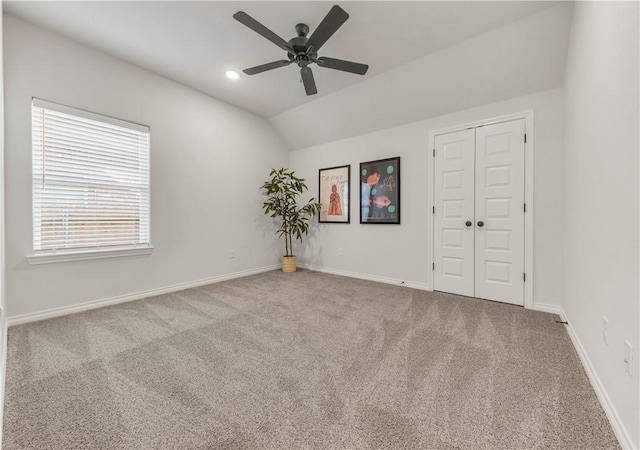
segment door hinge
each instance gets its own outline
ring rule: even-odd
[[[435,263],[432,263],[432,270],[436,271],[435,270]]]
[[[435,156],[436,151],[434,147],[433,152],[433,157],[435,157]]]
[[[526,282],[526,273],[523,273],[523,282]]]
[[[525,132],[524,137],[524,142],[526,145],[527,141],[527,135]]]
[[[432,213],[435,214],[435,206],[433,206],[432,209]]]
[[[524,208],[523,209],[526,214],[526,203],[524,203]]]

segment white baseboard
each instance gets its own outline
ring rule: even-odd
[[[382,277],[360,273],[320,267],[314,267],[313,265],[305,264],[298,264],[299,267],[313,271],[360,279],[388,284],[398,285],[421,290],[432,291],[429,285],[422,283],[413,282],[390,278]]]
[[[536,303],[534,302],[531,309],[537,311],[549,313],[559,315],[561,315],[561,310],[560,306],[541,303]]]
[[[280,263],[259,268],[247,270],[184,283],[177,284],[121,296],[87,302],[79,304],[11,317],[7,317],[7,325],[12,326],[51,318],[98,308],[110,305],[127,302],[140,299],[169,293],[200,286],[274,270],[281,268]]]
[[[570,322],[566,326],[568,333],[577,352],[590,382],[605,413],[611,425],[615,435],[619,443],[623,449],[637,449],[638,447],[634,445],[630,435],[626,429],[598,376],[593,367],[587,354]],[[569,321],[563,309],[559,308],[559,315],[563,321]]]

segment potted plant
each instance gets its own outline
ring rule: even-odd
[[[296,271],[296,258],[293,254],[292,246],[294,237],[301,242],[303,235],[308,235],[309,225],[309,219],[321,210],[321,205],[312,198],[306,203],[299,206],[297,197],[302,194],[308,189],[303,179],[296,177],[293,171],[283,168],[278,170],[272,169],[270,173],[271,178],[261,186],[268,198],[263,204],[264,213],[275,219],[281,224],[275,234],[285,239],[285,254],[282,259],[282,271],[290,273]]]

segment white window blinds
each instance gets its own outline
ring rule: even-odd
[[[34,98],[32,105],[33,196],[34,254],[72,253],[96,250],[121,249],[148,247],[150,242],[149,203],[149,128],[40,100]]]

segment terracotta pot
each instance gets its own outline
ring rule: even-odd
[[[296,256],[283,256],[282,259],[282,271],[286,273],[291,273],[296,272],[296,268],[297,262]]]

